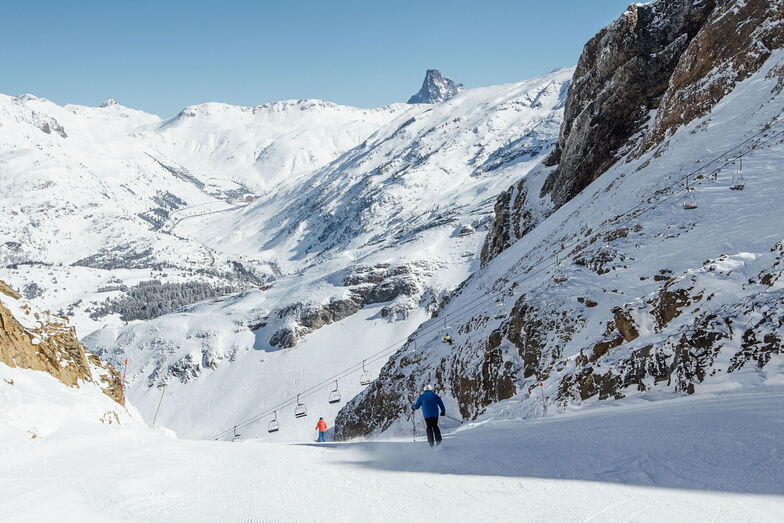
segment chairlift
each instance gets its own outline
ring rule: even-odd
[[[564,272],[562,264],[559,259],[558,253],[556,253],[556,267],[555,272],[553,276],[553,281],[556,283],[562,283],[567,281],[568,279],[565,272]]]
[[[743,190],[745,185],[745,181],[743,176],[742,165],[742,156],[739,159],[740,162],[739,169],[734,173],[732,183],[729,188],[732,190]]]
[[[372,381],[373,379],[371,374],[365,367],[365,360],[363,360],[362,365],[362,371],[360,377],[360,384],[364,386],[369,385]]]
[[[500,319],[504,319],[505,317],[505,303],[503,294],[498,302],[497,300],[496,307],[496,312],[495,319],[499,320]]]
[[[686,191],[684,195],[682,205],[683,209],[688,210],[697,209],[696,196],[693,186],[692,188],[689,185],[688,175],[686,178]]]
[[[336,379],[335,384],[335,388],[330,394],[328,401],[331,404],[338,403],[341,401],[341,397],[340,393],[338,389],[338,383]]]
[[[300,396],[298,393],[297,398],[297,404],[295,410],[295,418],[301,418],[307,416],[307,410],[305,405],[300,402]]]
[[[268,425],[268,433],[277,432],[279,429],[279,425],[277,421],[277,411],[274,411],[274,416],[273,420],[270,421]]]
[[[452,345],[454,341],[454,329],[446,323],[446,316],[444,316],[444,325],[442,329],[443,334],[441,340],[443,343],[447,343]]]
[[[693,188],[687,188],[684,197],[682,206],[686,210],[697,209],[696,196]]]
[[[242,439],[242,435],[237,432],[237,428],[238,427],[234,426],[234,431],[232,441],[237,441]]]

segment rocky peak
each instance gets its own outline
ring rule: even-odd
[[[445,76],[437,69],[428,69],[420,91],[409,98],[407,104],[431,104],[444,101],[454,96],[463,90],[463,85],[455,82]]]
[[[99,107],[104,108],[109,107],[115,105],[119,105],[119,104],[114,98],[110,97],[104,101]]]

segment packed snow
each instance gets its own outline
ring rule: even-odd
[[[385,439],[347,443],[278,443],[255,439],[224,442],[176,440],[163,430],[153,431],[124,421],[95,430],[87,421],[62,425],[56,432],[44,432],[37,414],[51,414],[55,406],[37,404],[25,415],[4,408],[0,416],[3,498],[0,502],[5,521],[176,521],[361,520],[370,521],[406,520],[649,521],[778,521],[784,508],[784,405],[779,387],[762,391],[678,399],[586,410],[567,416],[527,419],[491,416],[463,428],[444,422],[444,443],[431,450],[420,434]],[[18,389],[54,380],[46,375],[0,366],[0,392],[6,405],[10,397],[38,397]],[[39,422],[39,436],[31,440],[27,427]],[[76,402],[59,391],[55,393],[76,410]]]

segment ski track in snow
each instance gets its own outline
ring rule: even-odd
[[[779,521],[784,507],[784,389],[765,392],[685,398],[652,403],[596,408],[565,416],[527,420],[489,420],[452,431],[446,425],[444,445],[433,452],[423,440],[412,443],[410,438],[322,444],[287,444],[250,440],[239,443],[176,440],[153,432],[116,427],[111,430],[4,444],[0,451],[4,471],[0,484],[4,495],[0,505],[5,521],[197,521],[394,520],[619,521]]]

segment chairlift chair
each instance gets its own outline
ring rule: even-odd
[[[273,420],[270,421],[268,425],[268,431],[269,433],[276,432],[279,430],[279,425],[277,421],[277,411],[274,411],[274,416]]]
[[[335,384],[335,388],[330,394],[328,401],[331,404],[338,403],[341,401],[341,397],[340,393],[338,389],[338,383],[336,379]]]
[[[504,310],[505,312],[505,307],[504,296],[502,295],[500,300],[496,304],[496,312],[495,319],[504,319],[505,317]]]
[[[242,439],[242,435],[237,432],[237,428],[238,427],[234,426],[234,431],[232,439],[232,441],[237,441]]]
[[[444,316],[444,325],[442,329],[443,336],[442,334],[441,340],[443,343],[447,343],[452,345],[454,340],[454,329],[446,323],[446,316]]]
[[[556,267],[555,272],[553,276],[553,281],[556,283],[562,283],[568,281],[568,277],[567,277],[565,272],[564,272],[562,264],[559,259],[556,252]]]
[[[307,410],[305,405],[301,403],[299,399],[300,395],[298,393],[297,398],[297,404],[295,410],[295,418],[301,418],[307,416]]]
[[[372,381],[373,379],[371,374],[365,367],[365,360],[363,360],[362,367],[362,371],[360,377],[360,384],[364,386],[369,385]]]
[[[697,209],[696,196],[693,188],[687,188],[684,197],[682,206],[686,210]]]
[[[742,158],[741,156],[740,161],[739,169],[734,173],[732,183],[730,187],[731,190],[743,190],[745,185],[745,181],[743,176],[742,165]]]
[[[685,193],[683,199],[682,205],[683,209],[688,210],[697,209],[696,195],[693,187],[689,187],[689,180],[687,175],[686,180],[686,186]]]

